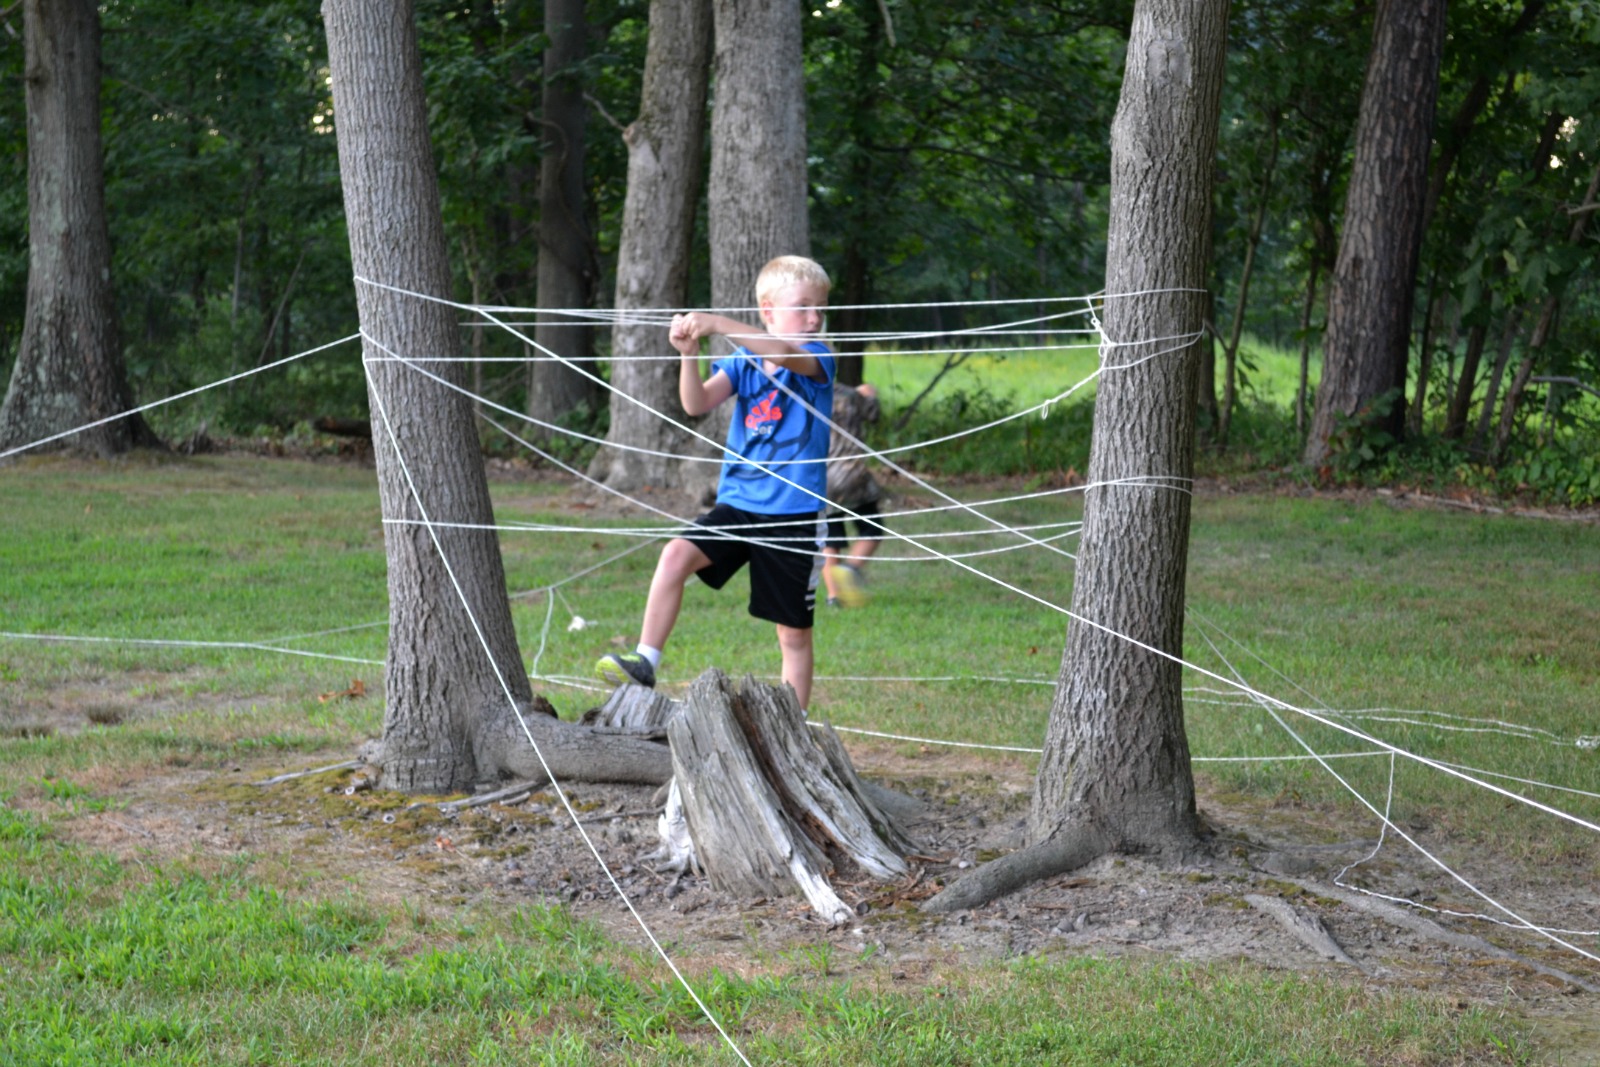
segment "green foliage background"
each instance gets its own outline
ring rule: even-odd
[[[836,275],[835,304],[872,304],[870,329],[944,330],[987,324],[1011,314],[971,302],[1091,293],[1102,283],[1109,143],[1132,0],[1015,4],[993,11],[950,3],[817,2],[805,19],[813,251]],[[103,6],[103,126],[117,293],[129,371],[139,400],[154,401],[349,335],[356,327],[318,0],[109,0]],[[1600,499],[1592,457],[1600,448],[1595,398],[1573,385],[1535,382],[1517,415],[1511,451],[1497,456],[1483,436],[1447,432],[1443,410],[1473,329],[1507,339],[1505,379],[1531,354],[1534,373],[1600,387],[1599,225],[1573,242],[1574,211],[1600,164],[1600,5],[1593,0],[1466,0],[1451,4],[1434,154],[1442,182],[1419,276],[1417,346],[1406,402],[1419,405],[1410,442],[1358,441],[1322,476],[1365,481],[1436,477],[1578,505]],[[1313,391],[1322,305],[1337,243],[1373,6],[1356,0],[1239,0],[1232,5],[1215,214],[1214,315],[1220,335],[1230,333],[1252,217],[1266,211],[1242,331],[1296,362],[1305,350]],[[457,297],[525,307],[534,303],[543,7],[532,0],[418,0],[416,9]],[[649,12],[645,0],[592,0],[590,52],[578,72],[590,100],[588,181],[602,304],[611,294],[627,160],[619,132],[637,111]],[[174,440],[203,425],[215,436],[281,435],[317,416],[361,417],[366,406],[358,360],[348,354],[241,381],[151,417]],[[18,91],[0,94],[0,376],[8,377],[23,319],[27,273],[26,144],[20,4],[0,12],[0,76]],[[1248,351],[1230,439],[1209,441],[1220,464],[1258,455],[1265,434],[1291,463],[1297,450],[1294,389],[1262,407]],[[493,332],[484,337],[486,395],[517,408],[525,386],[515,341]],[[1561,299],[1554,340],[1534,354],[1526,346],[1531,323],[1550,297]],[[928,417],[938,425],[983,396],[929,398]],[[1499,340],[1475,375],[1474,411],[1486,401]],[[700,235],[691,302],[706,300],[705,241]],[[1024,464],[1039,470],[1071,458],[1049,447]],[[1455,121],[1480,93],[1486,102],[1472,124]]]

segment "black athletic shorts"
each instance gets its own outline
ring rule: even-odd
[[[747,563],[750,567],[749,614],[780,625],[804,629],[813,627],[816,592],[821,570],[821,549],[825,528],[822,511],[776,516],[751,513],[719,503],[712,510],[694,520],[696,526],[679,534],[710,558],[710,564],[697,572],[703,583],[718,590]],[[725,537],[704,533],[709,530],[726,530]]]
[[[873,501],[850,506],[850,511],[860,518],[852,518],[843,511],[833,511],[828,515],[827,525],[826,546],[844,550],[853,542],[847,531],[847,522],[854,530],[854,540],[881,540],[886,534],[885,528],[875,520],[880,513],[879,502]]]

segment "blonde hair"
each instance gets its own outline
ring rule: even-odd
[[[758,304],[764,303],[777,290],[796,284],[808,284],[818,286],[826,293],[831,289],[831,281],[823,267],[812,259],[796,255],[784,255],[770,260],[759,272],[755,285],[755,292]]]

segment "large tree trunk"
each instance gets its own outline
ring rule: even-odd
[[[708,197],[712,305],[737,318],[754,321],[754,281],[761,267],[773,257],[786,254],[809,255],[806,161],[807,144],[803,74],[801,5],[767,0],[713,0],[715,40],[711,162]],[[724,439],[731,405],[722,405],[703,420],[700,432],[717,441]],[[698,474],[708,491],[714,488],[716,469]],[[725,355],[732,348],[725,347],[712,356]],[[713,344],[727,346],[719,337]]]
[[[587,31],[583,0],[545,0],[545,32],[549,42],[545,50],[542,104],[544,138],[540,175],[540,210],[537,285],[538,321],[533,337],[538,348],[532,368],[528,412],[533,418],[556,424],[576,413],[592,412],[599,401],[600,386],[573,366],[553,360],[551,354],[571,361],[586,361],[593,351],[593,329],[585,319],[551,314],[555,309],[581,309],[591,306],[597,271],[590,232],[584,176],[586,108],[577,68],[584,57]],[[536,426],[529,431],[537,438],[550,435]],[[577,362],[583,371],[594,373],[590,362]]]
[[[105,207],[100,104],[100,25],[97,5],[91,0],[24,0],[25,82],[28,160],[29,270],[23,329],[18,354],[0,416],[0,452],[26,447],[83,425],[128,411],[133,405],[124,367],[112,281],[112,256]],[[107,455],[122,452],[135,445],[159,444],[141,417],[133,414],[61,439],[61,443]]]
[[[438,793],[467,789],[497,770],[478,766],[473,739],[482,708],[532,700],[513,631],[498,541],[492,529],[426,528],[426,521],[493,526],[493,513],[468,399],[389,357],[447,357],[426,365],[443,379],[464,381],[466,364],[447,361],[461,350],[455,312],[446,305],[384,288],[449,297],[451,282],[411,7],[409,0],[326,0],[324,5],[340,164],[374,430],[374,448],[385,529],[390,617],[383,744],[385,788]]]
[[[705,105],[709,75],[712,24],[710,0],[651,0],[649,36],[639,115],[623,134],[628,150],[628,177],[618,258],[615,306],[619,319],[612,332],[611,423],[607,441],[626,448],[603,448],[597,455],[589,473],[612,489],[630,494],[646,487],[677,488],[694,482],[685,466],[665,453],[714,455],[710,447],[698,447],[660,416],[668,413],[685,422],[677,392],[678,360],[646,358],[673,354],[664,326],[630,319],[630,312],[684,307],[687,298],[693,224],[704,167]]]
[[[713,304],[722,309],[752,309],[754,280],[761,267],[776,255],[809,253],[806,156],[807,146],[802,54],[801,5],[760,0],[713,0],[715,33],[714,96],[708,219]]]
[[[400,292],[447,296],[450,275],[410,0],[325,0],[324,7],[346,214],[364,345],[388,570],[390,632],[385,677],[387,703],[381,744],[382,786],[408,792],[449,793],[505,778],[577,777],[592,780],[661,781],[669,763],[648,741],[621,740],[557,720],[549,703],[534,698],[519,657],[487,482],[467,396],[397,362],[394,357],[444,357],[426,364],[431,374],[459,386],[466,376],[455,313],[443,303]]]
[[[1340,251],[1331,284],[1323,371],[1304,459],[1315,466],[1329,457],[1331,439],[1352,420],[1381,428],[1398,441],[1403,432],[1405,406],[1403,396],[1423,216],[1427,197],[1427,174],[1445,26],[1445,0],[1380,0],[1361,104]],[[1391,401],[1382,412],[1374,408],[1386,396]]]
[[[968,907],[1111,851],[1186,848],[1197,836],[1193,781],[1182,713],[1181,656],[1195,422],[1195,393],[1208,303],[1205,288],[1210,250],[1212,181],[1226,42],[1227,0],[1140,0],[1135,11],[1120,102],[1112,130],[1111,212],[1107,258],[1105,336],[1119,345],[1103,349],[1088,481],[1101,487],[1087,497],[1070,621],[1031,813],[1030,846],[981,868],[928,902],[930,911]]]

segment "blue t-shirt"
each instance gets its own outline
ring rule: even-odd
[[[712,373],[724,372],[732,383],[735,406],[731,416],[718,488],[718,502],[758,514],[779,515],[814,512],[821,508],[826,487],[826,462],[830,438],[835,360],[828,346],[821,342],[808,342],[798,347],[817,356],[825,377],[821,382],[781,367],[769,378],[762,369],[762,359],[741,346],[732,356],[712,362]]]

